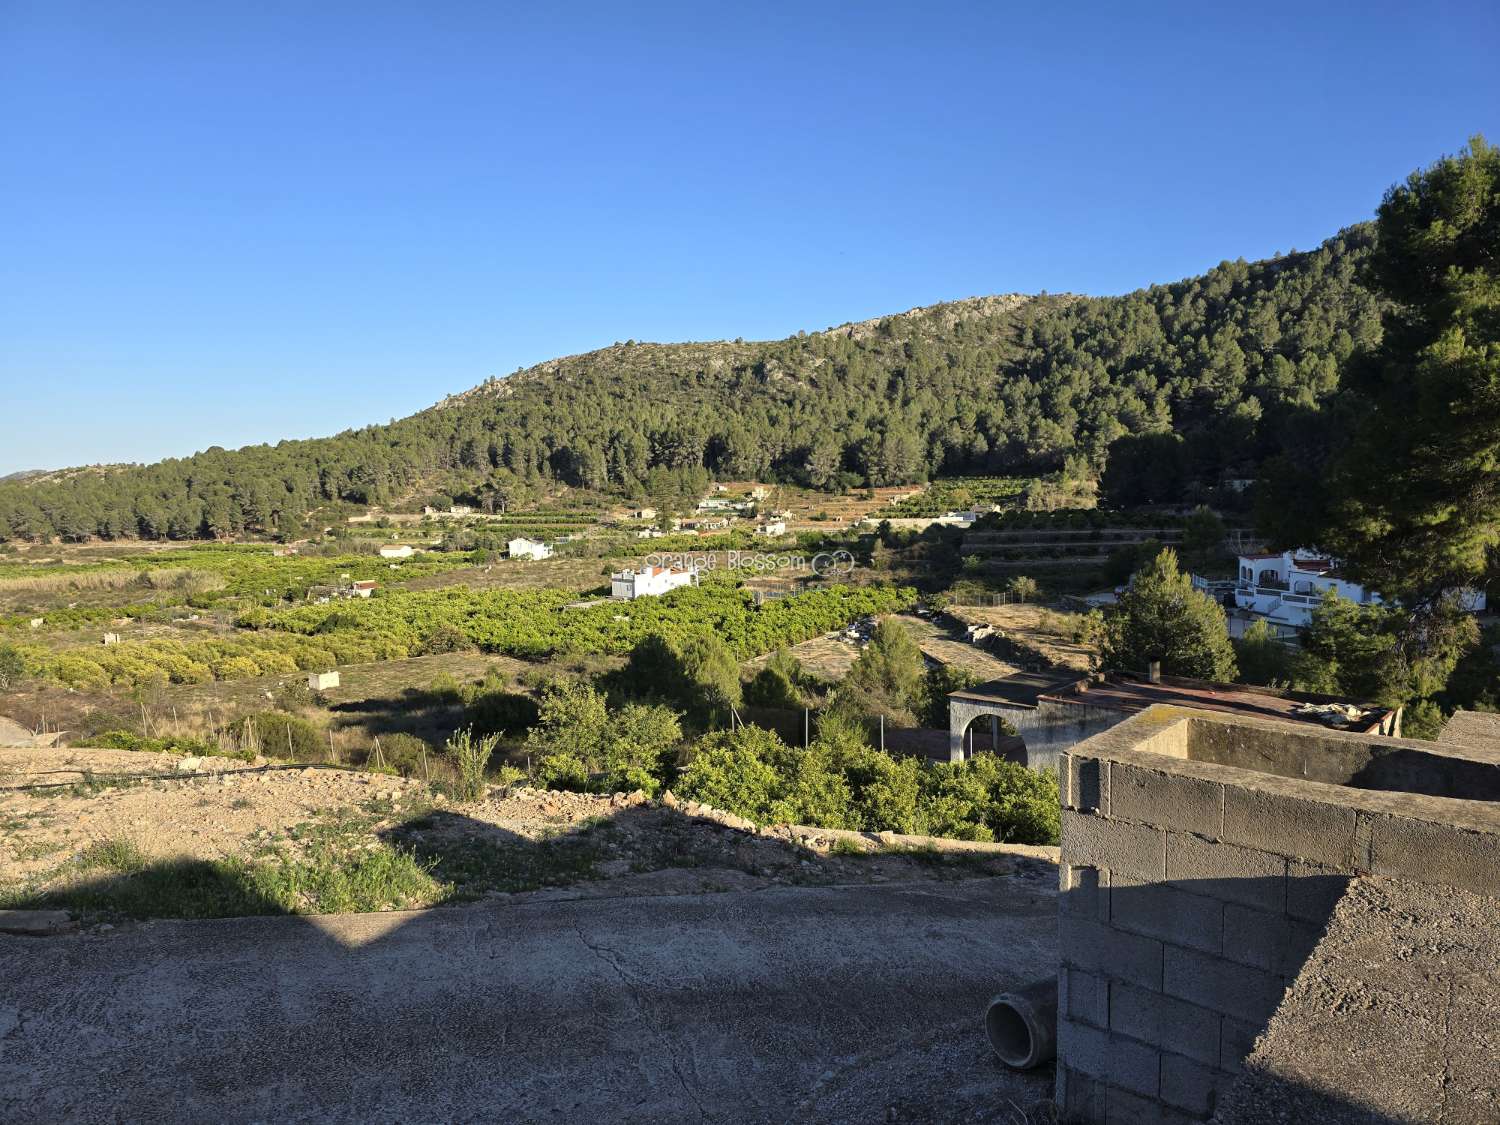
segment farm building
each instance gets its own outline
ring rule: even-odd
[[[553,553],[552,547],[543,542],[524,537],[510,540],[508,544],[508,553],[510,558],[519,559],[543,560],[551,557]]]
[[[769,537],[778,537],[786,534],[786,525],[784,521],[778,519],[774,520],[768,520],[756,526],[755,530],[756,534]]]
[[[340,673],[336,671],[310,673],[307,678],[307,685],[311,690],[318,691],[340,687]]]
[[[409,544],[393,544],[379,547],[379,553],[382,558],[393,559],[399,559],[411,557],[415,549]]]
[[[365,598],[371,597],[378,584],[375,580],[360,580],[352,583],[350,589],[351,596]]]
[[[697,584],[697,571],[657,566],[652,566],[640,571],[628,569],[611,575],[611,598],[629,600],[645,596],[659,596],[679,587]]]

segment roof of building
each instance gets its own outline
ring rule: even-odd
[[[1321,726],[1368,731],[1379,726],[1391,713],[1390,709],[1368,703],[1329,696],[1238,684],[1229,684],[1163,675],[1158,682],[1126,673],[1112,672],[1099,679],[1084,679],[1060,691],[1049,693],[1044,697],[1050,702],[1067,702],[1133,713],[1159,703],[1219,712],[1317,724]]]
[[[1500,714],[1487,713],[1459,710],[1444,725],[1435,741],[1465,749],[1500,751]]]
[[[1163,675],[1158,681],[1117,671],[1100,676],[1081,676],[1075,671],[1058,670],[1047,672],[1024,672],[951,693],[948,698],[1034,710],[1041,702],[1088,706],[1131,714],[1159,704],[1374,732],[1392,715],[1390,709],[1336,697],[1238,684],[1227,684]]]
[[[1042,695],[1060,690],[1078,682],[1082,678],[1077,670],[1055,670],[1042,672],[1019,672],[1006,677],[989,681],[950,693],[949,698],[979,702],[992,702],[1033,709]]]

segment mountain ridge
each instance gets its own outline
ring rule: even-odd
[[[1373,244],[1373,227],[1359,223],[1310,251],[1255,262],[1225,261],[1204,274],[1115,297],[1003,294],[947,301],[767,342],[625,343],[550,360],[456,393],[409,417],[322,437],[202,453],[118,471],[53,474],[43,481],[0,483],[0,539],[223,536],[247,531],[298,535],[309,512],[324,503],[389,504],[423,487],[449,495],[476,495],[479,489],[534,491],[552,482],[635,497],[687,494],[711,478],[785,480],[828,491],[962,474],[1099,476],[1137,445],[1148,452],[1155,477],[1204,493],[1222,479],[1253,476],[1296,411],[1314,409],[1337,388],[1339,368],[1355,350],[1380,339],[1380,302],[1359,283],[1358,266]]]

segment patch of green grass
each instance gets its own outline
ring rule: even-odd
[[[63,849],[64,845],[58,842],[38,841],[19,841],[12,846],[14,858],[18,861],[23,861],[42,858],[54,854]]]
[[[870,850],[856,841],[844,838],[836,838],[830,849],[830,854],[834,856],[866,856]]]
[[[589,832],[553,835],[533,842],[498,832],[475,831],[458,818],[437,811],[401,824],[389,834],[398,848],[408,848],[428,870],[448,887],[447,901],[467,901],[492,893],[529,891],[548,886],[565,886],[593,877],[594,865],[604,854]]]

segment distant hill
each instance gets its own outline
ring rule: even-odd
[[[525,495],[552,481],[637,496],[688,493],[710,479],[785,479],[819,489],[906,483],[944,474],[1097,474],[1138,435],[1179,434],[1142,445],[1155,460],[1157,485],[1185,496],[1204,494],[1225,478],[1249,477],[1276,445],[1284,416],[1320,403],[1336,388],[1340,364],[1353,350],[1379,340],[1381,310],[1356,276],[1374,236],[1369,224],[1348,228],[1315,250],[1257,262],[1224,262],[1202,276],[1117,297],[1007,295],[956,301],[771,342],[627,343],[543,363],[456,394],[409,418],[319,439],[205,452],[148,466],[0,482],[0,537],[191,536],[299,529],[304,513],[331,501],[390,504],[422,488],[474,496]]]

